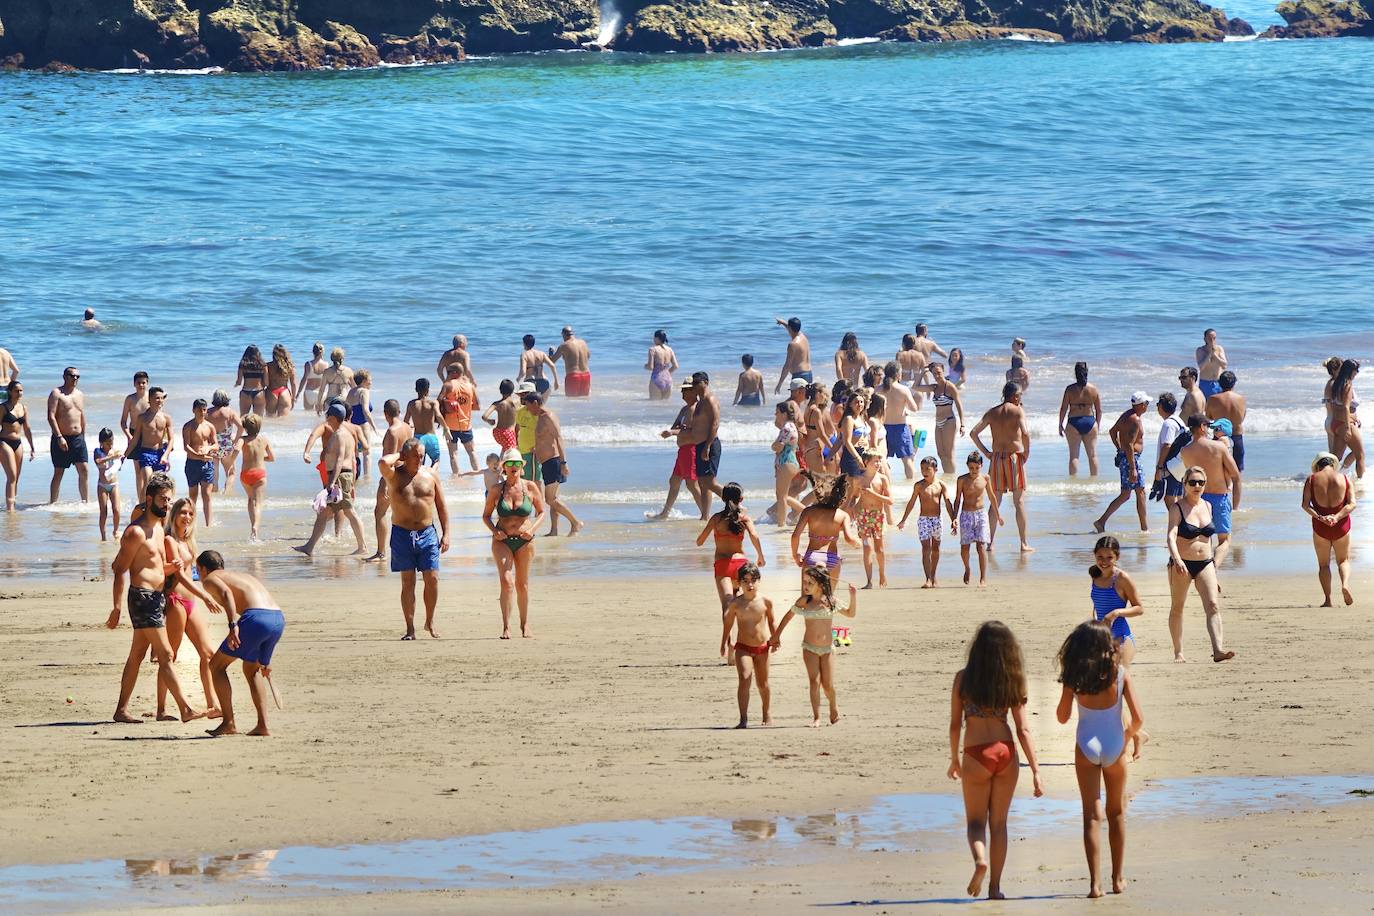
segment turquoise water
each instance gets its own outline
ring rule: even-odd
[[[625,526],[655,507],[672,457],[656,437],[676,408],[646,403],[641,366],[652,329],[667,328],[683,364],[732,381],[737,353],[753,350],[772,381],[784,341],[771,316],[800,314],[823,367],[843,331],[854,329],[873,358],[886,359],[917,319],[973,360],[966,408],[975,415],[995,401],[1010,336],[1027,337],[1037,382],[1027,398],[1044,460],[1032,466],[1044,532],[1080,531],[1116,483],[1069,484],[1050,418],[1073,359],[1089,358],[1113,415],[1132,389],[1167,390],[1207,325],[1217,326],[1252,404],[1251,457],[1276,513],[1292,509],[1292,480],[1322,440],[1320,356],[1371,354],[1374,232],[1372,41],[1356,40],[1171,46],[1051,46],[1017,41],[926,46],[877,45],[743,56],[529,55],[429,68],[286,75],[0,75],[0,344],[15,353],[35,404],[68,362],[82,365],[93,429],[113,424],[132,369],[145,367],[170,393],[173,418],[186,420],[191,399],[230,382],[244,345],[287,342],[299,361],[317,338],[378,375],[377,400],[406,397],[456,331],[468,336],[484,398],[513,368],[523,332],[552,343],[566,320],[592,343],[598,398],[560,408],[573,452],[574,476],[566,488],[600,522]],[[770,484],[767,417],[738,411],[726,413],[727,475],[758,491]],[[267,527],[281,539],[304,537],[310,470],[295,460],[274,470]],[[44,554],[33,523],[8,519],[0,529],[14,572]],[[47,501],[43,437],[21,484],[21,504]],[[305,440],[304,418],[267,430],[288,456]],[[66,500],[46,516],[53,526],[95,524]],[[75,327],[81,308],[94,307],[111,330],[96,336]],[[93,551],[76,570],[97,572],[107,561]],[[241,526],[241,504],[228,504],[227,521]],[[281,544],[243,549],[280,556]]]

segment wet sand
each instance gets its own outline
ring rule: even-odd
[[[899,577],[887,591],[862,594],[853,647],[840,651],[837,684],[843,721],[812,731],[796,627],[773,662],[774,728],[735,732],[735,675],[717,660],[718,615],[707,576],[634,581],[550,579],[534,583],[533,639],[500,642],[494,581],[488,576],[447,579],[440,609],[441,642],[403,643],[394,582],[285,584],[275,588],[289,623],[273,668],[287,708],[272,715],[275,739],[201,739],[201,723],[109,723],[130,631],[107,632],[108,583],[5,590],[0,619],[0,702],[8,732],[0,763],[0,794],[7,834],[0,865],[176,855],[460,835],[586,822],[699,814],[738,818],[833,812],[885,793],[956,791],[946,779],[948,686],[975,623],[993,616],[1007,621],[1023,640],[1031,682],[1031,717],[1050,796],[1074,799],[1072,725],[1055,724],[1054,651],[1070,627],[1088,613],[1087,576],[1004,575],[983,592],[951,585],[958,565],[945,556],[946,588],[930,593]],[[1134,670],[1152,740],[1131,778],[1370,773],[1365,741],[1374,717],[1355,685],[1369,683],[1374,664],[1348,637],[1366,617],[1360,606],[1319,611],[1315,577],[1229,575],[1224,609],[1228,644],[1240,657],[1221,666],[1209,662],[1200,604],[1191,600],[1186,622],[1188,666],[1171,663],[1164,577],[1152,572],[1137,574],[1147,612],[1135,627],[1140,650]],[[1282,909],[1300,900],[1355,901],[1348,851],[1370,839],[1360,800],[1329,813],[1263,814],[1223,821],[1224,810],[1141,827],[1127,852],[1132,902],[1155,910],[1199,905],[1220,884],[1230,894],[1221,910]],[[653,909],[669,893],[677,910],[766,901],[776,909],[828,902],[960,898],[969,868],[962,832],[953,832],[917,857],[840,851],[826,868],[689,876],[558,890],[472,891],[346,899],[351,908],[436,909],[466,901],[515,910],[613,905]],[[1076,829],[1065,836],[1013,844],[1006,884],[1017,895],[1078,894],[1087,882]],[[767,569],[763,589],[782,610],[796,597],[795,572]],[[154,677],[147,667],[131,709],[151,713]],[[1034,805],[1025,771],[1013,815]],[[240,726],[249,712],[239,677]],[[178,668],[193,677],[189,645]],[[292,908],[335,906],[317,899]]]

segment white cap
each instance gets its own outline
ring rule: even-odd
[[[797,378],[793,377],[790,383],[790,390],[795,391],[799,389],[805,388],[809,385],[806,380],[801,378]]]
[[[517,386],[515,390],[515,394],[533,393],[537,391],[536,387],[532,382],[526,381],[522,381]]]
[[[1132,394],[1131,399],[1132,406],[1137,406],[1143,404],[1149,404],[1151,399],[1146,392],[1138,390]]]

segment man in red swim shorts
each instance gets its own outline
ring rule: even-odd
[[[589,398],[591,389],[591,375],[589,369],[589,348],[584,340],[576,337],[571,326],[564,326],[561,331],[563,340],[557,349],[549,348],[548,353],[551,361],[563,360],[565,368],[564,383],[565,397]]]
[[[651,518],[659,520],[668,518],[684,481],[695,502],[699,500],[699,488],[696,467],[696,447],[693,441],[693,429],[691,423],[692,410],[696,402],[697,396],[693,383],[689,380],[683,382],[680,389],[684,404],[671,427],[661,432],[663,438],[675,437],[677,444],[676,458],[670,477],[667,498],[663,509]]]
[[[986,412],[969,434],[976,447],[990,460],[990,488],[992,499],[989,515],[991,534],[989,546],[991,550],[999,526],[1004,523],[1000,513],[1002,493],[1011,492],[1017,522],[1021,553],[1029,553],[1034,549],[1027,544],[1027,524],[1024,503],[1026,480],[1024,467],[1029,455],[1030,441],[1020,386],[1009,381],[1003,388],[1003,402]],[[991,450],[980,440],[980,433],[985,429],[990,429],[992,443]]]

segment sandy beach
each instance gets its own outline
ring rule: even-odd
[[[500,642],[494,579],[470,573],[443,581],[439,641],[402,643],[394,583],[290,583],[274,588],[289,623],[273,667],[287,707],[272,718],[273,739],[201,739],[200,723],[109,723],[129,630],[106,631],[107,583],[5,590],[0,619],[0,702],[6,726],[0,780],[6,836],[0,866],[438,838],[592,822],[696,815],[761,818],[830,812],[894,793],[955,793],[946,777],[948,688],[975,623],[996,616],[1011,625],[1021,638],[1031,682],[1030,712],[1050,798],[1075,801],[1072,725],[1055,724],[1054,651],[1071,626],[1087,614],[1087,577],[1020,574],[996,578],[984,592],[951,585],[931,593],[900,577],[885,591],[862,593],[852,648],[842,649],[836,674],[842,722],[812,731],[795,628],[773,661],[774,728],[733,731],[735,674],[717,659],[718,618],[708,578],[535,581],[532,639]],[[1374,664],[1350,639],[1362,609],[1319,610],[1315,577],[1225,576],[1225,634],[1238,659],[1220,666],[1209,662],[1201,610],[1194,597],[1186,623],[1188,666],[1171,662],[1163,572],[1136,571],[1147,613],[1135,627],[1141,651],[1133,669],[1152,738],[1131,782],[1186,777],[1370,774],[1364,741],[1374,717],[1353,684],[1368,683]],[[1228,815],[1224,805],[1133,831],[1127,858],[1131,905],[1164,911],[1220,893],[1222,911],[1286,908],[1303,899],[1334,911],[1367,899],[1368,877],[1351,879],[1351,855],[1371,837],[1361,799],[1331,810]],[[961,830],[914,857],[840,849],[820,869],[790,866],[543,889],[484,890],[296,900],[289,908],[443,909],[468,900],[484,909],[597,908],[701,910],[766,901],[775,909],[854,900],[958,900],[970,870]],[[1078,894],[1087,888],[1077,827],[1013,844],[1005,884],[1011,895]],[[763,591],[783,608],[796,597],[795,572],[766,569]],[[148,667],[131,709],[151,712],[154,679]],[[1024,771],[1012,817],[1035,810]],[[191,678],[189,646],[178,667]]]

